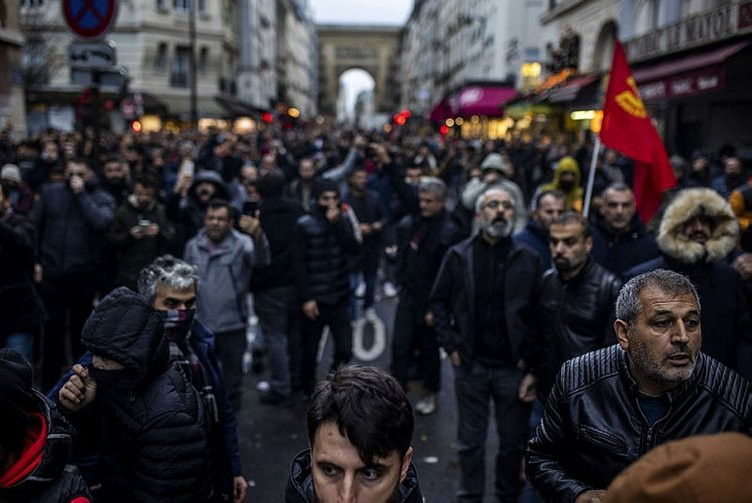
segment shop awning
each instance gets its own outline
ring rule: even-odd
[[[452,116],[452,110],[448,99],[444,98],[432,109],[429,115],[429,119],[434,122],[443,122],[447,118]]]
[[[633,74],[642,98],[647,101],[691,96],[705,92],[722,90],[724,86],[724,80],[723,63],[729,58],[752,44],[752,40],[744,40],[704,52],[691,54],[679,59],[674,59],[636,69]]]
[[[188,119],[190,116],[190,97],[186,95],[182,96],[157,95],[158,99],[167,105],[169,115],[178,117],[182,119]],[[202,96],[197,99],[198,114],[199,118],[224,118],[230,115],[227,111],[214,97]]]
[[[236,98],[228,96],[218,96],[216,99],[231,117],[252,116],[257,116],[258,114],[251,105],[244,102]]]
[[[455,102],[456,109],[454,111],[455,115],[466,117],[475,115],[482,116],[501,117],[503,114],[503,106],[508,102],[517,97],[518,91],[511,87],[481,86],[473,86],[464,88],[457,94]]]
[[[572,101],[576,99],[581,91],[587,86],[600,79],[600,75],[595,74],[593,75],[585,75],[574,78],[568,81],[563,85],[552,90],[546,101],[550,103],[563,103]]]

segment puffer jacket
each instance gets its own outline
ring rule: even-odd
[[[87,189],[76,195],[68,186],[60,182],[44,185],[38,205],[34,207],[31,216],[39,236],[39,252],[37,260],[42,264],[45,277],[57,277],[96,273],[101,262],[105,233],[114,215],[115,201],[111,196],[102,190],[87,184]]]
[[[546,354],[545,364],[539,377],[538,388],[544,398],[550,390],[555,377],[564,362],[579,355],[616,343],[613,326],[615,302],[621,287],[621,282],[617,277],[595,262],[591,257],[576,277],[564,283],[555,268],[550,269],[543,274],[540,284],[540,305],[538,321],[541,342]]]
[[[142,296],[121,286],[101,301],[87,321],[82,334],[82,342],[93,354],[120,362],[125,368],[121,370],[93,371],[99,383],[96,401],[101,459],[102,500],[110,502],[154,501],[191,502],[205,501],[211,493],[209,457],[205,412],[201,399],[177,363],[170,363],[170,353],[160,316]]]
[[[35,389],[33,393],[37,409],[32,415],[32,427],[27,437],[37,440],[44,434],[43,446],[40,457],[31,461],[37,465],[30,473],[8,487],[0,488],[0,503],[86,503],[91,501],[88,489],[84,481],[73,468],[67,465],[72,443],[73,429],[52,403]],[[19,462],[29,461],[22,458]]]
[[[303,215],[298,219],[295,229],[293,261],[298,296],[302,303],[313,300],[326,305],[336,305],[347,300],[350,294],[349,275],[349,258],[360,251],[361,247],[348,217],[344,212],[336,222],[328,221],[320,207],[316,207],[311,214]]]
[[[740,376],[710,357],[700,353],[692,376],[667,394],[670,403],[668,413],[650,428],[637,403],[638,385],[630,375],[626,353],[619,346],[615,345],[579,356],[565,363],[558,376],[535,435],[528,444],[527,477],[546,502],[573,502],[580,493],[592,489],[605,489],[617,474],[655,446],[693,435],[731,431],[752,435],[752,385]]]
[[[314,494],[314,488],[313,479],[311,471],[311,454],[310,450],[305,450],[296,455],[291,464],[289,477],[285,494],[285,503],[313,503],[317,501]],[[399,491],[399,498],[394,500],[394,503],[422,503],[423,499],[419,484],[417,471],[412,463],[411,463],[404,481],[400,484]]]

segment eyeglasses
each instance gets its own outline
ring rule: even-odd
[[[493,200],[488,202],[483,205],[484,208],[497,209],[500,207],[505,211],[513,209],[514,207],[513,203],[507,201],[503,201]]]

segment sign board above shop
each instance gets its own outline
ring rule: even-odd
[[[676,52],[725,40],[740,34],[752,32],[752,0],[733,1],[716,9],[685,17],[674,23],[652,30],[648,33],[625,42],[624,45],[628,60],[632,63],[657,57]]]

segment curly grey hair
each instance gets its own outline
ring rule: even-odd
[[[633,327],[637,317],[643,307],[639,300],[640,293],[647,288],[654,288],[668,295],[675,297],[688,294],[692,294],[697,304],[698,311],[700,311],[700,300],[696,289],[688,278],[673,271],[662,269],[657,269],[639,275],[629,280],[621,289],[616,301],[616,318],[627,323],[629,327]]]
[[[152,263],[141,270],[137,283],[139,293],[145,297],[149,302],[153,302],[156,292],[157,285],[161,283],[174,290],[181,292],[188,290],[193,286],[197,288],[199,278],[198,271],[196,267],[182,260],[176,258],[168,254],[157,258]]]

